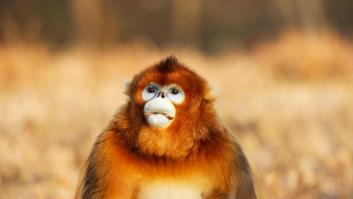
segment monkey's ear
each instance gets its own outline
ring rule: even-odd
[[[131,81],[127,79],[123,79],[124,89],[124,94],[125,94],[129,96],[130,94],[130,89]]]
[[[204,96],[204,100],[212,102],[213,101],[215,101],[217,94],[218,89],[217,89],[214,87],[212,87],[208,85],[206,91],[205,95]]]

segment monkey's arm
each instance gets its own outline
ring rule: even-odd
[[[75,199],[89,199],[102,198],[103,196],[103,192],[102,181],[101,177],[98,172],[99,164],[100,162],[98,158],[100,153],[100,148],[101,140],[98,138],[92,149],[92,150],[85,164],[82,172],[79,186],[76,194]]]
[[[101,134],[98,138],[86,163],[81,182],[80,186],[74,199],[128,199],[133,198],[134,191],[133,187],[133,183],[128,179],[131,179],[127,172],[123,163],[121,160],[114,145],[114,132],[107,131]]]
[[[236,143],[236,149],[235,158],[236,160],[234,172],[236,177],[234,185],[235,185],[234,189],[233,189],[226,191],[221,191],[218,189],[215,190],[205,197],[203,198],[206,199],[257,199],[257,197],[255,191],[251,170],[246,157],[238,143]]]
[[[255,191],[252,174],[251,171],[248,161],[242,149],[238,143],[236,143],[237,154],[237,159],[238,163],[237,163],[239,175],[238,174],[238,179],[236,191],[236,199],[256,199],[257,197]]]

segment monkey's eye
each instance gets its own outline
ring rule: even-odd
[[[149,85],[145,87],[142,93],[142,97],[144,101],[150,100],[150,99],[154,98],[156,94],[157,94],[159,90],[157,86],[155,85]]]
[[[173,95],[177,95],[179,92],[180,91],[174,88],[173,89],[172,87],[171,92]]]
[[[182,89],[178,87],[173,87],[168,90],[167,95],[170,100],[176,104],[178,104],[182,103],[185,97],[185,95]]]
[[[156,91],[157,90],[153,87],[148,87],[147,90],[147,92],[151,93],[155,93]]]

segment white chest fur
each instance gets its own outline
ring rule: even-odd
[[[169,180],[157,180],[146,184],[141,188],[138,199],[201,199],[203,194],[207,189],[206,183],[202,182],[195,183],[193,182],[185,182]]]

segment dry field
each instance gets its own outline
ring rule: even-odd
[[[353,47],[352,42],[343,40],[333,33],[310,35],[288,32],[274,41],[259,44],[250,51],[228,51],[216,56],[208,56],[191,49],[167,49],[161,50],[147,43],[137,43],[108,50],[95,50],[91,48],[75,47],[60,51],[51,51],[43,45],[33,45],[9,44],[0,46],[0,199],[65,199],[73,197],[80,168],[88,154],[95,137],[105,128],[116,109],[126,101],[123,91],[124,79],[129,79],[138,71],[170,54],[176,55],[180,60],[205,77],[210,81],[218,98],[217,105],[218,111],[225,123],[239,138],[252,165],[260,198],[269,199],[295,199],[299,198],[344,199],[353,198]]]

